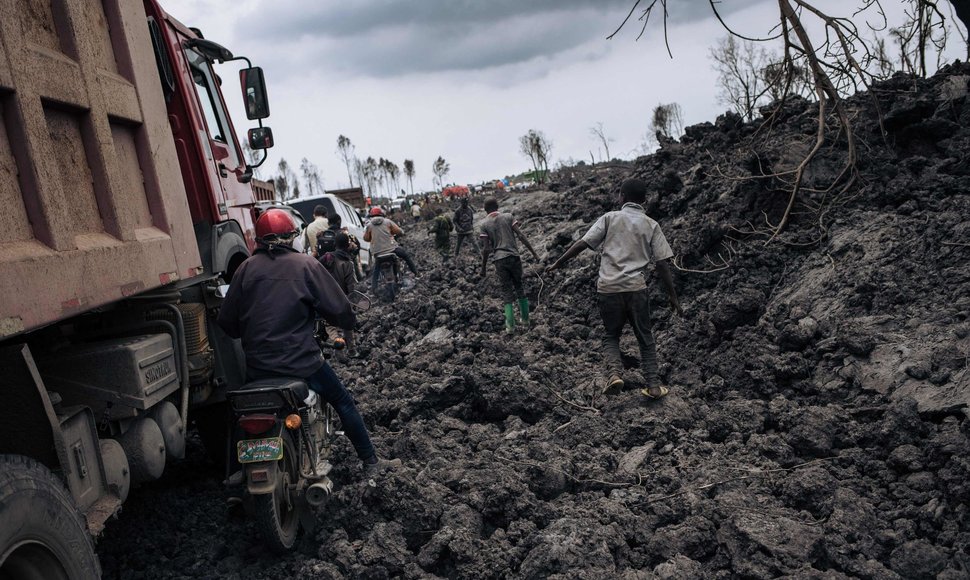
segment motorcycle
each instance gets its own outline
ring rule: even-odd
[[[379,299],[386,303],[390,303],[394,301],[400,288],[400,273],[398,257],[392,253],[379,255],[375,257],[375,263],[374,267],[378,269],[376,281],[372,290]]]
[[[334,484],[328,476],[333,466],[331,462],[333,441],[343,432],[334,430],[334,410],[311,390],[305,380],[291,377],[274,377],[246,383],[241,389],[228,392],[227,399],[231,422],[227,462],[236,469],[226,482],[231,487],[242,487],[243,504],[248,515],[256,520],[257,527],[267,546],[276,553],[285,553],[294,547],[301,528],[310,534],[315,524],[313,509],[323,505],[333,492]],[[350,300],[357,311],[369,309],[369,301],[365,295],[355,292]]]

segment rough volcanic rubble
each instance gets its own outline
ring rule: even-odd
[[[526,258],[527,283],[536,310],[531,331],[506,338],[493,281],[477,279],[478,259],[468,254],[443,267],[421,225],[409,225],[406,242],[426,273],[393,304],[376,306],[361,317],[361,358],[335,366],[351,387],[381,451],[404,460],[405,468],[376,481],[365,480],[346,440],[338,446],[337,491],[295,553],[281,559],[263,549],[250,522],[226,509],[220,475],[193,440],[189,459],[171,468],[163,480],[136,490],[98,545],[107,578],[736,578],[963,578],[970,574],[970,449],[966,411],[970,398],[970,156],[970,66],[955,63],[928,81],[899,76],[874,88],[886,135],[870,94],[847,101],[858,143],[858,180],[846,193],[825,192],[845,156],[845,140],[826,147],[810,168],[789,228],[771,243],[767,223],[777,223],[788,200],[786,176],[765,177],[792,169],[814,140],[817,109],[808,102],[791,101],[769,127],[730,116],[688,128],[684,138],[626,166],[561,169],[549,190],[516,194],[503,200],[548,263],[584,232],[598,215],[617,206],[618,183],[630,175],[644,178],[656,189],[646,204],[679,255],[677,283],[687,316],[673,317],[657,284],[652,291],[655,335],[670,396],[660,402],[643,400],[636,371],[629,370],[628,389],[613,398],[599,395],[599,319],[595,306],[596,257],[588,251],[562,272],[541,274],[542,265]],[[628,335],[624,351],[636,354],[635,341]]]

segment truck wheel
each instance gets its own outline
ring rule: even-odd
[[[272,494],[253,495],[253,509],[258,529],[271,551],[280,554],[290,551],[295,544],[299,530],[300,518],[300,504],[292,487],[296,484],[298,469],[295,465],[294,448],[289,437],[284,437],[284,456],[278,463],[276,486]]]
[[[14,578],[28,580],[92,580],[102,577],[92,540],[82,517],[69,494],[57,477],[43,465],[26,457],[14,455],[0,455],[0,578]]]

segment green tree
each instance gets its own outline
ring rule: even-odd
[[[362,171],[364,180],[369,197],[377,197],[376,191],[381,179],[380,170],[377,162],[373,157],[369,156],[363,163]]]
[[[613,141],[613,139],[607,137],[605,133],[604,127],[602,122],[597,122],[596,125],[590,128],[590,133],[602,144],[605,151],[605,161],[610,161],[612,158],[609,149],[609,143]]]
[[[337,143],[337,147],[338,153],[344,163],[348,173],[348,177],[350,184],[350,188],[354,187],[353,178],[352,167],[354,167],[356,159],[354,155],[354,147],[352,144],[350,139],[342,134],[338,136]]]
[[[450,171],[450,165],[443,157],[439,156],[433,164],[432,170],[434,175],[434,181],[437,189],[443,189],[444,179]]]
[[[281,158],[277,167],[278,173],[273,181],[281,201],[285,202],[299,195],[299,190],[296,177],[285,158]]]
[[[650,124],[651,135],[655,138],[657,143],[662,145],[666,141],[671,141],[676,139],[683,133],[683,114],[680,105],[676,103],[669,103],[667,104],[661,104],[654,108]]]
[[[545,177],[548,172],[548,159],[552,148],[552,144],[540,130],[530,129],[527,133],[519,138],[520,148],[521,153],[529,158],[533,165],[535,177],[536,181],[541,184],[545,181]]]
[[[746,120],[750,121],[754,119],[761,105],[766,104],[766,98],[770,96],[770,84],[765,81],[762,71],[771,64],[771,57],[764,47],[753,41],[736,38],[732,35],[727,35],[709,50],[709,56],[713,62],[715,71],[718,75],[718,102],[731,107]],[[778,77],[777,82],[784,81]]]
[[[413,195],[413,180],[415,173],[415,168],[413,160],[405,159],[403,165],[404,173],[408,180],[409,186],[409,191],[410,195]]]
[[[400,167],[390,160],[386,160],[385,172],[386,176],[386,185],[388,194],[388,198],[393,198],[395,193],[399,188]]]
[[[305,157],[301,161],[300,170],[303,177],[303,181],[306,185],[310,197],[323,193],[323,187],[322,180],[319,174],[319,168]]]

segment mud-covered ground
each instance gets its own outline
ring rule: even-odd
[[[412,227],[406,242],[426,274],[393,305],[376,307],[362,316],[361,359],[335,367],[351,386],[381,452],[402,459],[406,467],[372,484],[363,478],[348,441],[340,443],[336,494],[319,515],[320,526],[290,557],[273,557],[261,547],[251,523],[226,508],[219,474],[197,444],[162,480],[137,490],[98,543],[107,578],[505,578],[773,578],[964,578],[970,575],[970,425],[965,416],[970,397],[970,103],[966,98],[970,67],[954,65],[930,81],[900,77],[876,88],[887,134],[881,137],[872,100],[862,95],[848,103],[858,142],[858,178],[847,192],[825,191],[844,158],[845,141],[824,149],[806,175],[807,182],[785,234],[766,244],[787,202],[787,172],[814,141],[815,107],[792,102],[770,130],[729,117],[689,128],[684,139],[626,167],[562,170],[548,191],[519,193],[504,200],[548,264],[616,202],[618,185],[628,174],[644,178],[655,188],[647,205],[679,256],[677,282],[687,316],[673,318],[656,283],[653,291],[655,334],[670,397],[648,402],[638,392],[638,375],[630,370],[628,389],[613,398],[600,395],[599,325],[595,303],[596,256],[587,251],[562,272],[541,275],[542,265],[526,258],[527,281],[536,310],[531,331],[506,338],[491,276],[477,279],[478,258],[469,255],[442,267],[420,225]],[[635,341],[629,335],[623,344],[635,369]]]

